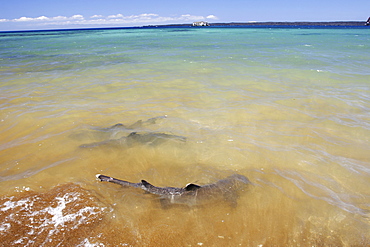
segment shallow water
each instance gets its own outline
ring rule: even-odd
[[[160,29],[87,30],[55,32],[1,33],[0,38],[0,213],[0,242],[16,246],[286,246],[370,246],[370,157],[369,148],[370,126],[370,29],[327,29],[167,28]],[[235,208],[225,201],[195,207],[177,206],[163,209],[157,198],[136,189],[129,189],[97,181],[94,176],[99,173],[134,182],[144,179],[158,186],[182,187],[189,183],[208,184],[236,173],[246,176],[253,183],[239,197]],[[81,145],[127,137],[133,131],[140,133],[157,132],[186,137],[186,142],[169,141],[154,145],[144,143],[132,145],[102,145],[80,149]],[[158,116],[166,116],[152,123],[128,129],[104,129],[119,123],[128,126]]]

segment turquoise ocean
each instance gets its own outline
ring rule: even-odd
[[[0,245],[13,246],[370,246],[370,28],[246,28],[216,27],[202,28],[176,27],[166,28],[143,28],[10,32],[0,32]],[[137,183],[144,179],[157,186],[183,187],[190,182],[200,185],[210,184],[233,174],[245,175],[252,183],[240,192],[234,203],[222,198],[203,205],[173,205],[163,208],[157,196],[146,194],[138,188],[124,188],[117,185],[98,181],[95,174],[102,174]],[[130,135],[153,137],[148,141],[128,142]]]

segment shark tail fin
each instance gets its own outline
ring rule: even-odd
[[[153,187],[154,186],[145,180],[141,180],[142,185],[147,188],[149,187]]]
[[[194,184],[188,184],[187,186],[186,184],[185,190],[188,191],[194,191],[200,188],[201,186]]]

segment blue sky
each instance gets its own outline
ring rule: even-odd
[[[163,0],[159,1],[151,0],[34,0],[1,0],[0,17],[0,31],[17,30],[27,30],[73,28],[114,27],[120,27],[178,23],[191,23],[195,21],[222,22],[274,21],[325,21],[352,20],[365,21],[370,15],[370,0],[357,0],[353,1],[347,0],[260,0],[212,0]]]

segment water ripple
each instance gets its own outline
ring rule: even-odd
[[[342,197],[348,198],[345,194],[343,197],[343,193],[337,193],[344,188],[334,180],[327,177],[320,177],[316,175],[310,174],[310,177],[304,175],[299,172],[290,170],[281,170],[276,168],[274,169],[276,173],[295,184],[295,185],[307,195],[311,197],[316,199],[325,201],[330,204],[338,207],[342,209],[351,213],[355,213],[363,216],[367,216],[368,212],[366,210],[356,207],[353,203],[344,201],[346,200]],[[317,182],[319,180],[324,181],[324,179],[331,187],[326,186],[321,182]],[[329,188],[336,188],[336,192],[335,190]],[[346,194],[349,195],[350,193]]]
[[[42,171],[50,168],[55,167],[64,163],[69,162],[75,159],[76,158],[66,158],[68,159],[61,160],[39,168],[34,168],[34,167],[21,172],[17,174],[13,174],[8,176],[0,176],[0,182],[4,181],[8,181],[21,179],[29,177],[34,175]]]

